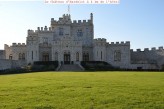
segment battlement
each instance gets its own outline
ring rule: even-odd
[[[86,25],[94,23],[93,22],[93,15],[91,12],[91,18],[88,20],[73,20],[73,21],[72,23],[71,18],[69,14],[64,14],[63,17],[60,17],[59,20],[54,20],[54,18],[51,18],[51,27],[53,25],[54,26],[60,24],[64,24],[62,23],[67,24],[80,25]]]
[[[4,48],[9,48],[10,46],[8,44],[4,44]]]
[[[71,18],[70,14],[63,14],[63,19],[69,19],[67,20],[71,19]]]
[[[78,24],[83,25],[92,23],[91,20],[73,20],[73,24]]]
[[[6,44],[4,46],[5,48],[16,47],[26,47],[26,44],[24,43],[12,43],[12,45],[10,46]]]
[[[24,43],[12,43],[12,47],[25,47],[27,45]]]
[[[76,25],[85,25],[93,23],[90,21],[92,20],[72,20],[74,21],[69,23],[71,24]],[[51,18],[51,25],[55,25],[62,24],[62,22],[59,22],[62,21],[62,18],[58,21],[54,20],[54,18]]]
[[[52,32],[52,28],[50,27],[44,26],[46,27],[38,27],[36,31],[41,32]]]
[[[72,22],[71,23],[71,18],[70,14],[62,14],[64,15],[57,20],[59,21],[55,20],[53,19],[55,18],[51,18],[51,27],[52,25],[55,26],[53,25],[64,24],[71,24]]]
[[[28,31],[28,34],[34,34],[36,32],[34,30],[28,29],[27,33]]]
[[[130,45],[130,41],[122,42],[124,41],[120,42],[114,42],[116,43],[112,42],[108,45]]]
[[[97,43],[102,42],[106,42],[106,39],[104,38],[98,38],[93,40],[95,41],[93,42]]]
[[[135,51],[132,49],[129,51],[134,52],[149,52],[156,51],[160,51],[164,50],[164,48],[162,46],[157,48],[155,47],[150,48],[152,49],[146,48],[143,49],[145,50],[137,49]]]
[[[94,44],[94,46],[105,46],[107,43],[105,38],[98,38],[93,40]]]
[[[29,28],[28,33],[29,34],[37,34],[39,32],[52,32],[52,28],[50,27],[44,26],[46,27],[37,27],[37,30],[30,30]]]

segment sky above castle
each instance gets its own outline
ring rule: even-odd
[[[110,4],[100,5],[93,5],[89,4],[85,5],[70,5],[71,20],[86,20],[90,19],[90,13],[93,13],[94,25],[94,38],[106,38],[108,42],[112,42],[131,41],[131,49],[144,48],[148,48],[155,47],[164,46],[164,0],[120,0],[120,4],[114,5]],[[0,0],[0,39],[1,37],[0,44],[0,49],[3,49],[5,44],[11,45],[13,42],[20,43],[18,42],[24,43],[26,42],[27,32],[28,29],[36,30],[38,26],[39,27],[50,26],[50,21],[52,17],[57,20],[64,14],[68,14],[67,9],[68,5],[64,4],[63,5],[47,4],[44,3],[44,0],[36,1],[6,1],[4,2]]]

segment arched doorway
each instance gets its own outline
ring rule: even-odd
[[[70,64],[71,59],[70,52],[64,52],[64,64]]]
[[[83,56],[83,61],[89,61],[89,53],[85,53],[84,51]]]
[[[42,56],[42,61],[49,61],[49,54],[47,53],[43,53]]]

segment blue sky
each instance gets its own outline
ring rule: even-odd
[[[70,5],[70,11],[72,20],[86,20],[90,18],[90,13],[93,13],[94,19],[94,30],[95,38],[106,38],[109,42],[124,41],[131,41],[131,49],[135,49],[140,48],[143,50],[143,48],[159,47],[164,45],[164,5],[164,0],[121,0],[120,4],[116,5],[107,4],[103,5]],[[25,1],[4,2],[0,1],[0,39],[1,37],[0,44],[0,49],[4,49],[4,44],[8,44],[10,45],[14,42],[18,43],[19,42],[25,43],[27,35],[27,30],[30,29],[36,30],[38,26],[39,27],[50,26],[50,19],[52,18],[57,19],[63,15],[63,14],[67,14],[67,5],[46,4],[42,1],[31,1],[23,2]]]

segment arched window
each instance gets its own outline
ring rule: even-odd
[[[20,52],[18,58],[20,61],[22,58],[22,54]]]
[[[55,52],[55,61],[58,61],[58,54],[59,53]]]
[[[76,61],[79,61],[79,52],[77,52],[76,55]]]
[[[18,58],[20,60],[25,60],[25,53],[19,53]]]

